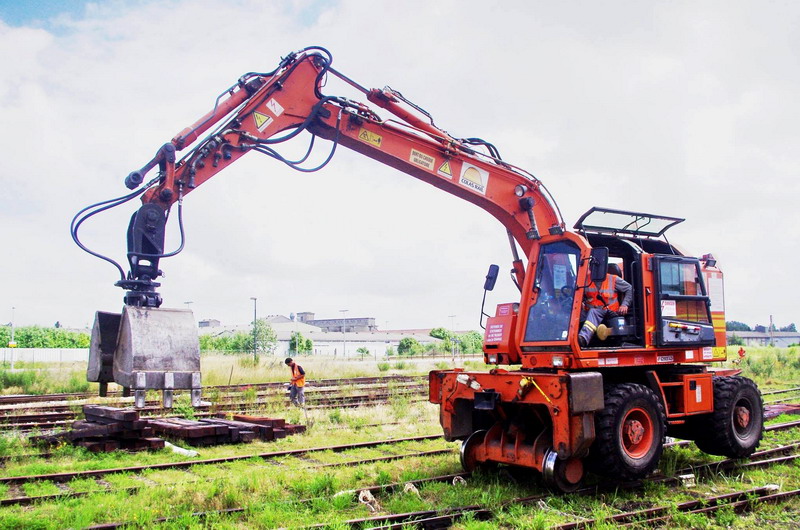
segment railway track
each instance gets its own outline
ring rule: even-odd
[[[435,456],[458,452],[455,448],[424,451],[364,459],[363,458],[343,462],[314,464],[303,467],[302,469],[321,469],[371,464],[394,461],[402,459]],[[0,506],[24,506],[40,502],[55,501],[70,498],[84,497],[91,494],[98,493],[98,491],[82,491],[78,492],[64,491],[57,494],[33,496],[22,496],[0,499]],[[146,483],[139,486],[120,488],[107,488],[102,490],[103,493],[113,493],[120,492],[133,493],[147,487]],[[181,481],[180,484],[187,484],[196,483],[206,479],[199,478],[192,481]],[[175,484],[162,483],[158,485],[168,487]],[[386,442],[380,445],[389,445],[393,442]],[[310,454],[307,452],[302,455]],[[278,454],[277,456],[286,456]],[[312,453],[319,449],[315,449]]]
[[[340,452],[348,450],[364,448],[371,448],[382,445],[441,439],[442,435],[429,435],[382,440],[309,448],[296,449],[200,460],[189,460],[148,465],[61,473],[42,474],[36,475],[0,477],[0,484],[15,485],[34,482],[49,481],[60,483],[66,482],[78,478],[97,478],[116,473],[139,473],[146,470],[185,469],[200,465],[210,465],[242,461],[254,458],[260,458],[266,460],[289,456],[306,455],[325,451]]]
[[[108,469],[83,472],[0,478],[0,484],[13,484],[19,487],[29,482],[46,480],[61,483],[77,478],[99,478],[114,473],[137,473],[149,469],[185,469],[197,465],[227,463],[259,457],[268,460],[288,456],[307,456],[320,451],[341,452],[356,449],[412,441],[438,440],[438,435],[391,440],[381,440],[336,446],[292,450],[199,461],[179,462],[137,467]],[[385,515],[349,520],[345,523],[354,528],[374,525],[378,528],[405,528],[409,525],[425,528],[440,528],[448,526],[468,515],[478,520],[493,518],[493,511],[477,504],[455,508]],[[800,460],[800,441],[757,452],[746,462],[731,459],[695,466],[677,471],[671,476],[650,478],[652,482],[679,483],[678,476],[689,473],[700,474],[767,466]],[[745,510],[751,505],[747,502],[757,498],[765,502],[789,498],[798,492],[779,493],[750,490],[720,496],[718,500]],[[309,465],[308,469],[362,465],[407,458],[455,453],[456,449],[441,449],[326,464],[316,463]],[[646,514],[656,522],[675,513],[665,511],[667,507],[655,507],[610,517],[607,522],[623,525],[627,515],[638,524]],[[66,492],[48,496],[10,498],[0,501],[0,506],[23,505],[89,495],[96,492]],[[530,505],[546,499],[549,495],[537,495],[507,500],[493,510],[514,505]],[[686,513],[698,513],[714,504],[714,498],[700,500],[696,506],[686,502],[677,508]],[[376,495],[396,490],[404,484],[383,484],[359,488],[357,492],[368,491]],[[249,507],[194,513],[192,517],[200,519],[213,515],[235,514],[245,512]],[[469,473],[427,478],[410,482],[418,486],[426,483],[451,481],[456,477],[469,478]],[[800,427],[800,421],[770,425],[768,431],[779,431]],[[582,519],[577,522],[565,524],[558,528],[582,528],[588,526],[587,522],[599,523],[607,520],[590,521]],[[129,525],[130,521],[99,524],[90,528],[117,528]],[[103,491],[129,491],[133,494],[147,485]],[[580,490],[575,494],[592,494],[603,488],[593,487]],[[153,519],[152,524],[168,522],[174,518]],[[630,483],[626,487],[640,487],[642,483]],[[683,441],[670,445],[683,445]]]
[[[388,403],[393,399],[403,398],[413,402],[424,401],[427,397],[427,387],[411,383],[404,383],[388,390],[385,386],[362,389],[324,389],[307,393],[307,409],[346,408]],[[64,406],[28,410],[14,409],[15,414],[0,415],[0,431],[16,430],[20,431],[45,430],[68,426],[80,417],[80,412]],[[195,417],[207,417],[219,412],[255,412],[269,406],[278,406],[288,398],[282,393],[277,393],[241,401],[227,401],[195,407]],[[174,409],[165,409],[159,406],[148,406],[140,409],[143,419],[174,416]]]
[[[387,384],[393,382],[427,382],[427,376],[414,376],[397,375],[391,376],[347,378],[308,380],[308,386],[317,388],[333,386],[376,384]],[[98,398],[97,392],[85,392],[83,393],[64,393],[35,395],[35,394],[0,396],[0,408],[5,405],[62,401],[75,401],[87,399],[94,399]],[[240,392],[244,389],[252,389],[259,391],[273,389],[283,389],[286,384],[283,380],[278,382],[250,383],[243,383],[232,385],[216,385],[203,387],[203,391],[209,393],[213,391],[226,392]],[[108,391],[108,398],[124,398],[122,391]]]
[[[447,528],[460,519],[468,516],[474,520],[485,521],[493,519],[495,511],[515,506],[530,506],[547,500],[549,493],[506,500],[490,509],[481,505],[471,505],[439,510],[430,510],[378,516],[348,520],[343,523],[353,528],[368,528],[386,530],[400,530],[412,526],[418,528]],[[673,476],[650,478],[650,482],[680,483],[679,476],[690,473],[697,473],[701,470],[740,469],[769,466],[800,459],[800,453],[776,458],[766,458],[777,454],[800,449],[800,442],[754,453],[744,465],[738,460],[730,459],[676,471]],[[606,520],[592,520],[582,519],[578,522],[568,523],[555,527],[561,529],[587,528],[595,526],[601,522],[618,523],[610,518]],[[618,485],[614,484],[603,487],[587,487],[575,491],[570,495],[588,495],[603,490],[613,491]],[[771,500],[787,499],[800,494],[800,489],[778,494],[770,493],[764,495],[763,499],[773,496]],[[741,504],[750,499],[750,490],[719,496],[719,498],[744,499]],[[638,519],[647,509],[636,512],[630,512],[631,519],[638,525],[642,524]],[[626,484],[626,488],[638,488],[642,486],[642,481]],[[701,510],[706,499],[697,501],[696,509]],[[673,513],[668,513],[660,517],[672,517]],[[313,528],[323,528],[326,524],[319,524]],[[664,507],[666,513],[672,507]],[[691,503],[685,503],[688,509]]]

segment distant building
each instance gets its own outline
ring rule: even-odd
[[[218,320],[214,319],[203,319],[205,320],[200,320],[198,324],[198,327],[203,328],[211,328],[220,327],[222,323]]]
[[[767,331],[729,331],[725,333],[729,342],[734,336],[742,340],[748,346],[768,346],[773,345],[777,347],[787,347],[793,344],[800,344],[800,332],[780,332],[776,331],[771,333]]]
[[[313,341],[313,355],[322,355],[340,358],[343,357],[350,358],[358,356],[357,350],[360,348],[367,351],[369,357],[384,358],[389,348],[396,349],[403,338],[411,336],[423,345],[442,342],[422,330],[388,331],[376,331],[373,318],[363,318],[345,319],[346,329],[345,333],[341,332],[342,319],[302,322],[301,312],[295,321],[281,315],[273,315],[263,318],[270,325],[277,335],[278,342],[275,354],[279,357],[292,355],[290,344],[292,334],[298,332]],[[216,326],[201,326],[198,332],[202,335],[224,336],[238,333],[252,333],[252,323],[222,326],[217,320],[211,322],[217,322]],[[311,322],[330,322],[336,324],[328,331]],[[370,326],[374,329],[356,329]]]
[[[318,327],[327,332],[366,332],[377,331],[375,319],[370,317],[362,318],[315,319],[315,313],[309,312],[299,312],[296,317],[298,322],[304,323]]]

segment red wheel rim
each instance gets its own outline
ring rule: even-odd
[[[652,418],[646,410],[637,407],[629,410],[623,418],[621,425],[620,439],[622,443],[622,448],[629,457],[636,459],[642,458],[649,452],[652,447],[654,438],[654,431]]]

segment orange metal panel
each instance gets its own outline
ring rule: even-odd
[[[683,412],[688,415],[693,414],[713,412],[713,386],[711,373],[704,373],[700,374],[685,374],[678,376],[683,384],[682,390],[683,398]]]

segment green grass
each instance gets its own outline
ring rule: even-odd
[[[459,447],[439,439],[337,453],[329,452],[269,460],[253,458],[221,465],[198,465],[186,470],[150,471],[139,476],[121,473],[95,480],[78,478],[65,485],[72,491],[90,492],[89,496],[0,509],[0,528],[78,528],[106,522],[130,521],[132,526],[151,527],[157,517],[175,517],[162,528],[234,528],[300,526],[324,523],[330,528],[344,528],[344,521],[373,515],[365,505],[358,502],[351,490],[459,472],[458,453],[358,464],[349,462],[417,451]],[[387,490],[375,495],[382,512],[445,508],[477,504],[493,510],[494,519],[483,522],[467,515],[455,524],[455,528],[544,528],[585,518],[599,518],[648,506],[673,505],[679,502],[777,482],[784,491],[800,487],[800,465],[791,464],[698,477],[698,486],[690,490],[649,482],[635,490],[611,490],[592,495],[554,495],[543,488],[538,477],[490,473],[468,478],[466,484],[434,483],[416,486],[419,493]],[[273,442],[201,448],[199,458],[213,458],[426,434],[439,434],[438,408],[432,404],[411,402],[398,385],[388,385],[392,396],[389,405],[335,410],[311,409],[306,412],[273,403],[264,408],[292,422],[312,425],[307,434]],[[4,476],[97,469],[190,460],[167,451],[97,455],[67,445],[56,449],[56,456],[48,460],[10,461],[0,472]],[[665,527],[692,528],[751,528],[790,527],[800,525],[800,499],[761,507],[754,511],[734,516],[729,508],[708,516],[679,514]],[[798,353],[787,350],[749,348],[744,373],[768,389],[800,385],[800,366],[795,367]],[[283,381],[289,377],[284,365],[262,357],[259,365],[249,370],[250,381],[237,380],[238,363],[233,355],[226,362],[209,368],[210,379],[226,384],[233,365],[233,383],[257,382],[260,377]],[[348,361],[332,370],[323,361],[303,360],[305,370],[320,378],[343,377],[344,373],[383,374],[375,361]],[[666,472],[718,459],[691,447],[666,449],[660,468]],[[5,454],[23,454],[32,451],[23,438],[7,435],[0,436],[0,450]],[[768,432],[761,447],[769,447],[797,439],[800,429],[789,432]],[[244,507],[246,513],[197,519],[192,512]],[[405,373],[423,373],[432,367],[443,368],[431,362],[403,360]],[[61,491],[57,485],[45,482],[25,487],[38,493]],[[528,505],[509,503],[511,498],[544,495],[543,499]],[[486,370],[481,362],[468,361],[463,364],[470,370]],[[599,521],[594,528],[613,528],[607,522]],[[105,488],[137,488],[129,491],[105,491]],[[320,464],[349,463],[341,466],[320,468]],[[790,421],[798,418],[786,416],[772,421]],[[384,423],[380,426],[367,428],[366,424]],[[596,485],[604,480],[589,477]]]
[[[84,392],[97,388],[97,384],[86,381],[85,363],[25,363],[17,362],[15,366],[15,371],[0,369],[0,394],[36,394]]]

